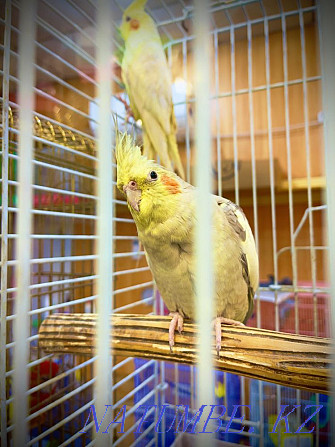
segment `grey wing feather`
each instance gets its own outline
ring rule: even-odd
[[[245,324],[252,314],[254,305],[254,293],[255,293],[250,283],[250,279],[248,265],[247,259],[245,253],[242,253],[241,258],[242,270],[242,274],[248,288],[248,305],[249,305],[247,314],[243,322]]]
[[[258,258],[254,238],[248,222],[243,211],[239,206],[227,199],[218,196],[214,196],[217,202],[224,212],[228,222],[234,232],[238,237],[240,249],[240,259],[243,278],[247,286],[248,302],[248,310],[244,322],[248,320],[252,314],[253,310],[255,289],[256,290],[258,286]]]

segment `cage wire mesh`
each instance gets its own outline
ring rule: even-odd
[[[325,187],[318,2],[313,0],[237,0],[210,3],[211,80],[211,153],[214,193],[228,198],[241,205],[252,226],[260,258],[260,286],[255,297],[255,311],[248,324],[262,328],[329,338],[329,287],[325,276],[327,261],[323,192]],[[96,312],[96,252],[97,112],[95,67],[96,61],[97,3],[88,0],[38,0],[36,18],[33,148],[33,210],[31,276],[29,301],[28,376],[28,445],[91,445],[95,423],[91,419],[82,434],[93,399],[94,359],[79,355],[45,355],[38,346],[38,329],[48,314],[58,312]],[[13,335],[17,286],[18,206],[18,66],[21,4],[14,0],[1,3],[2,146],[1,153],[2,222],[1,239],[1,441],[4,446],[13,444],[13,351],[16,341]],[[227,411],[223,421],[229,421],[234,405],[250,405],[237,412],[229,433],[218,433],[220,441],[255,446],[330,446],[330,402],[327,396],[244,378],[236,375],[215,372],[216,404],[225,404]],[[125,431],[120,433],[118,424],[110,428],[112,445],[188,445],[190,435],[178,432],[175,416],[177,406],[188,406],[195,412],[195,367],[159,361],[113,356],[113,416],[126,404]],[[178,127],[178,145],[189,182],[194,182],[194,102],[193,3],[186,0],[149,0],[146,8],[157,24],[165,47],[173,82],[173,99]],[[152,277],[125,201],[115,190],[113,202],[113,312],[167,314]],[[141,122],[126,122],[125,95],[120,71],[123,43],[117,31],[124,10],[130,1],[111,1],[114,52],[105,56],[113,61],[113,93],[111,107],[121,130],[132,130],[141,143]],[[284,424],[275,433],[269,433],[283,405],[301,405],[290,419],[293,433],[305,419],[304,405],[323,405],[319,414],[307,424],[305,434],[286,433]],[[160,434],[154,429],[158,414],[154,406],[148,410],[141,434],[133,434],[146,405],[169,405],[159,427]],[[241,415],[246,428],[242,433]]]

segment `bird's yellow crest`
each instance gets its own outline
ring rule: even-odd
[[[136,40],[138,37],[138,31],[142,31],[145,30],[146,32],[153,33],[155,38],[159,37],[157,30],[153,21],[151,17],[147,14],[145,10],[146,0],[136,0],[128,6],[123,13],[122,22],[119,28],[122,38],[127,42],[129,37],[136,36]]]
[[[147,2],[147,0],[136,0],[126,9],[127,13],[129,13],[136,10],[140,10],[141,8],[143,11]]]
[[[128,206],[138,226],[144,228],[151,224],[164,221],[168,216],[172,215],[176,207],[178,193],[181,193],[181,188],[177,175],[172,172],[159,165],[141,154],[141,151],[134,141],[131,135],[124,133],[117,136],[116,146],[115,150],[117,166],[117,187],[122,193],[127,195]]]
[[[141,154],[141,150],[139,146],[137,146],[132,136],[126,133],[122,134],[118,134],[116,140],[115,152],[117,164],[117,187],[122,191],[122,186],[128,182],[130,178],[134,178],[146,176],[147,172],[150,167],[156,165]]]
[[[116,139],[115,153],[116,155],[117,165],[122,169],[126,168],[126,165],[131,161],[132,165],[133,164],[139,161],[142,157],[140,148],[136,145],[134,140],[132,136],[126,133],[118,133]]]

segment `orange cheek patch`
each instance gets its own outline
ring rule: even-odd
[[[130,25],[131,29],[136,30],[139,28],[139,24],[140,25],[138,20],[137,19],[133,19],[130,21]]]
[[[181,188],[179,183],[174,179],[166,175],[162,175],[161,179],[164,185],[166,185],[169,192],[173,194],[181,193]]]

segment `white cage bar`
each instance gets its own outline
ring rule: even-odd
[[[14,327],[14,338],[15,342],[13,363],[14,367],[13,380],[14,412],[14,445],[25,445],[28,437],[27,416],[28,407],[27,402],[28,374],[26,366],[28,362],[28,345],[29,329],[28,312],[30,308],[30,294],[29,290],[31,270],[30,260],[31,256],[31,242],[30,238],[32,223],[32,215],[31,210],[32,206],[33,148],[32,129],[33,121],[34,99],[33,88],[35,84],[35,76],[33,62],[35,55],[35,19],[36,1],[30,3],[22,1],[20,7],[20,25],[21,31],[19,43],[19,66],[18,70],[19,88],[18,96],[19,116],[19,136],[18,147],[20,155],[18,174],[18,246],[17,273],[16,316]]]
[[[335,61],[334,54],[331,43],[334,36],[334,29],[332,22],[335,13],[334,4],[330,3],[325,0],[320,0],[320,16],[319,14],[321,49],[321,59],[323,75],[323,102],[325,110],[325,138],[327,193],[328,216],[329,259],[329,275],[331,287],[331,295],[332,299],[331,312],[331,320],[332,336],[334,339],[335,315],[334,305],[335,289],[335,284],[331,266],[335,264],[335,247],[334,235],[332,228],[332,222],[335,217],[334,194],[335,187],[334,182],[334,170],[335,162],[334,158],[335,134],[335,130],[332,124],[335,119],[335,111],[334,107],[335,101],[334,94],[334,90],[331,85],[335,70]],[[332,441],[334,444],[334,421],[335,407],[333,401],[331,410],[332,416]],[[335,390],[335,375],[333,369],[332,385]]]
[[[112,43],[112,30],[110,25],[112,21],[111,6],[109,0],[100,0],[97,5],[97,16],[96,55],[98,90],[98,107],[99,105],[97,147],[98,151],[97,210],[98,221],[97,226],[98,242],[97,247],[98,261],[97,297],[98,327],[96,341],[96,353],[97,357],[96,366],[95,390],[96,396],[96,409],[98,416],[102,417],[106,404],[112,405],[112,385],[113,381],[111,372],[113,366],[110,345],[110,336],[111,324],[109,316],[114,307],[112,302],[113,288],[112,274],[113,270],[113,259],[111,255],[113,251],[113,190],[112,143],[112,127],[110,117],[110,100],[112,92],[110,79],[112,75],[110,57],[105,56],[113,53]],[[106,441],[101,433],[96,433],[96,445],[101,447],[105,445]]]
[[[210,145],[210,114],[208,113],[210,85],[209,80],[210,50],[208,33],[209,29],[209,16],[208,11],[209,3],[200,0],[195,3],[195,39],[194,43],[195,59],[195,84],[196,118],[195,123],[196,129],[196,152],[195,177],[199,192],[197,199],[197,223],[195,239],[197,259],[197,282],[196,286],[197,294],[196,302],[197,310],[197,319],[200,329],[198,342],[199,346],[199,354],[197,390],[197,403],[199,407],[205,402],[213,400],[213,384],[211,350],[211,324],[214,315],[213,298],[213,260],[212,251],[213,244],[211,232],[212,224],[212,204],[208,197],[212,191],[210,151],[206,150]],[[201,440],[199,445],[204,442]]]

